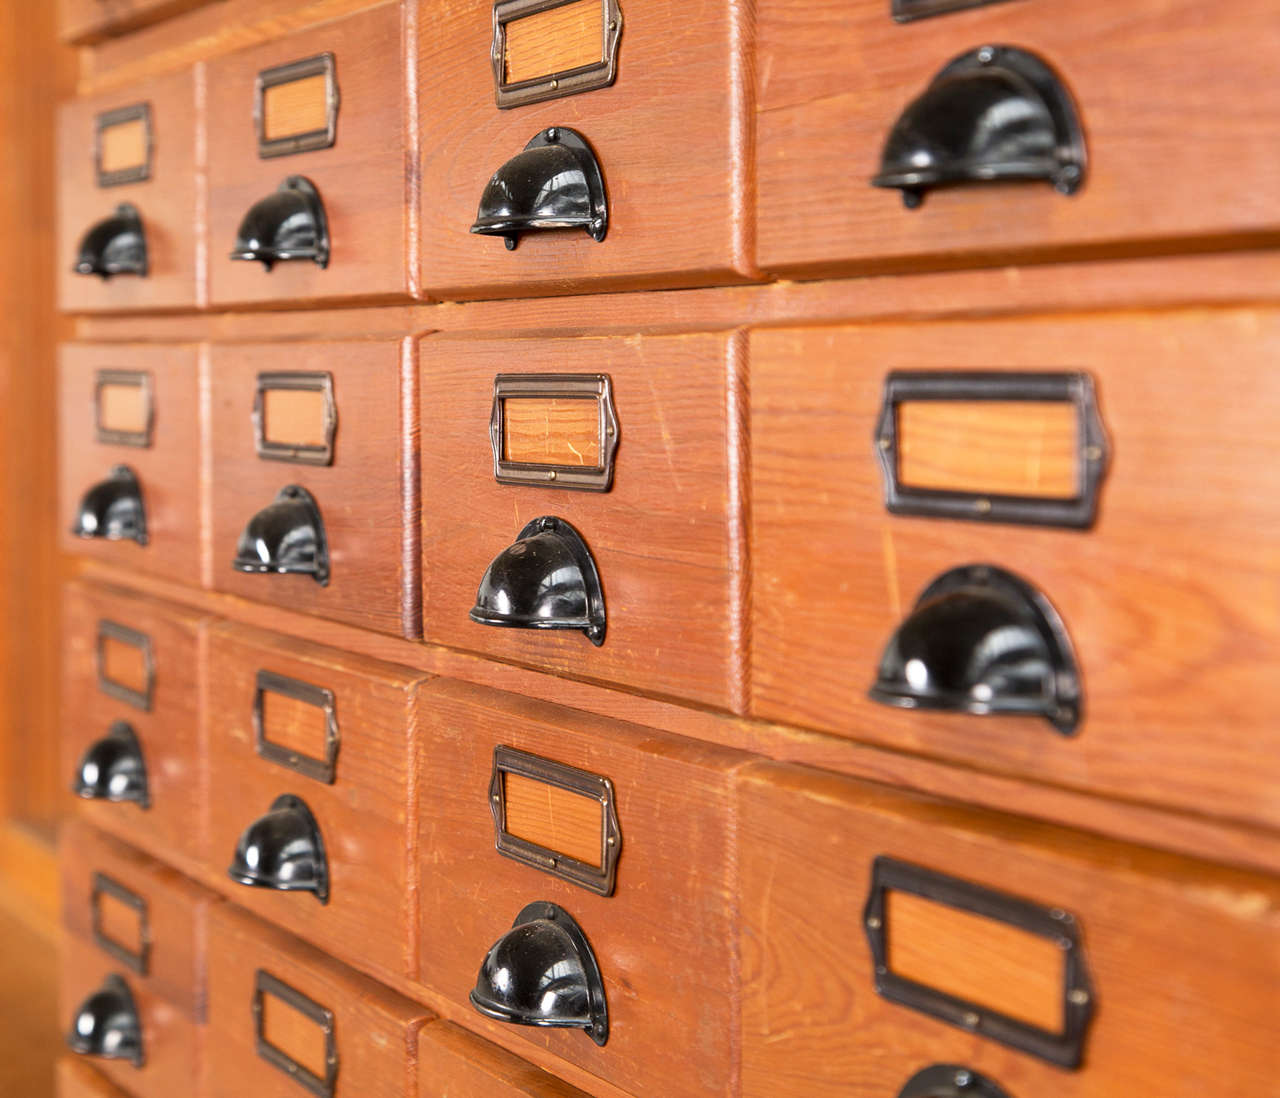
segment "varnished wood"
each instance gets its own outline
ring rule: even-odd
[[[1242,88],[1269,86],[1280,51],[1269,0],[1249,0],[1208,17],[1197,0],[1145,0],[1119,8],[1099,1],[1081,5],[1064,21],[1050,4],[990,5],[901,26],[888,19],[884,3],[849,5],[841,0],[765,0],[759,6],[757,59],[759,265],[775,274],[811,277],[844,271],[1008,262],[1012,258],[1134,254],[1228,239],[1237,234],[1273,244],[1280,224],[1280,156],[1248,137],[1270,121],[1265,96],[1242,95]],[[1077,103],[1088,149],[1088,175],[1078,194],[1066,199],[1046,183],[968,186],[931,191],[919,210],[905,210],[898,192],[871,187],[887,136],[902,111],[951,59],[991,42],[1012,44],[1041,56],[1058,74]]]
[[[605,27],[603,0],[574,0],[569,3],[509,21],[505,28],[504,77],[506,83],[516,83],[602,62]]]
[[[101,169],[106,172],[145,168],[147,164],[150,135],[146,120],[136,119],[101,128],[99,132]]]
[[[209,0],[58,0],[60,36],[69,41],[80,43],[94,41],[104,37],[122,34],[170,17],[209,2]]]
[[[598,799],[519,774],[509,773],[503,776],[504,829],[512,835],[600,869],[605,830],[602,807]]]
[[[127,1094],[118,1088],[87,1062],[68,1053],[57,1064],[57,1098],[130,1098]]]
[[[296,390],[276,388],[266,388],[263,393],[263,437],[265,441],[294,446],[319,446],[327,444],[326,402],[324,393],[317,390]]]
[[[269,140],[321,131],[327,127],[329,114],[327,90],[328,81],[324,73],[274,85],[264,89],[262,111],[264,136]]]
[[[0,951],[0,1093],[28,1098],[51,1098],[54,1093],[53,1065],[63,1046],[62,1022],[57,1013],[57,955],[55,926],[33,927],[23,913],[27,901],[12,892],[11,881],[5,880],[0,898],[0,932],[5,946]]]
[[[601,445],[598,404],[595,400],[525,398],[509,399],[502,401],[503,437],[503,459],[510,461],[538,464],[595,467],[601,462]]]
[[[434,1022],[420,1031],[418,1046],[418,1098],[585,1098],[584,1093],[462,1028],[446,1022]]]
[[[1272,1008],[1280,972],[1280,891],[1274,878],[1253,877],[990,814],[964,809],[798,768],[760,765],[743,774],[739,819],[742,902],[743,1095],[858,1097],[894,1095],[914,1072],[931,1063],[961,1064],[993,1078],[1012,1095],[1051,1093],[1068,1098],[1157,1093],[1187,1098],[1206,1093],[1265,1094],[1273,1082],[1280,1055],[1258,1018]],[[861,921],[873,857],[884,854],[1075,915],[1097,1004],[1080,1069],[1069,1072],[882,998],[874,990],[871,957]],[[973,998],[1009,1000],[1001,969],[985,966],[971,953],[968,975]]]

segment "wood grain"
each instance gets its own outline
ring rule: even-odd
[[[420,634],[417,551],[416,438],[402,424],[413,408],[414,368],[409,358],[412,339],[327,343],[215,345],[211,350],[211,545],[213,586],[219,590],[408,637]],[[264,460],[257,455],[251,415],[259,372],[279,371],[282,366],[302,372],[328,372],[333,378],[338,423],[332,465],[320,466]],[[332,578],[324,588],[307,575],[243,574],[230,567],[240,535],[250,518],[273,501],[280,489],[293,483],[306,488],[317,501],[327,540]]]
[[[1270,718],[1280,651],[1280,571],[1276,569],[1280,515],[1272,485],[1280,460],[1271,423],[1280,405],[1280,387],[1267,364],[1280,345],[1280,315],[1261,310],[1212,313],[1142,314],[944,324],[776,330],[752,338],[753,626],[753,709],[758,717],[813,727],[1010,775],[1129,800],[1274,827],[1280,819],[1279,781],[1267,761],[1280,757],[1280,730]],[[1084,369],[1093,375],[1113,451],[1096,527],[1090,533],[888,516],[871,441],[884,375],[890,369]],[[1072,639],[1083,678],[1084,720],[1075,737],[1061,737],[1040,719],[980,717],[888,709],[866,698],[883,647],[928,581],[951,567],[984,560],[1026,577],[1054,603]],[[1234,379],[1227,387],[1205,384],[1214,376]]]
[[[328,122],[328,80],[324,73],[266,87],[263,93],[263,124],[265,137],[269,140],[326,130]]]
[[[198,160],[197,71],[191,69],[150,77],[108,93],[69,101],[60,108],[58,120],[57,240],[58,302],[62,309],[75,312],[191,308],[203,303],[204,261],[198,178],[204,167]],[[103,111],[144,102],[151,105],[153,136],[151,171],[148,180],[103,188],[98,185],[94,157],[95,119]],[[73,272],[81,237],[100,220],[114,214],[118,204],[133,203],[143,222],[150,272],[144,277],[121,275],[106,280]]]
[[[425,691],[421,785],[429,802],[420,816],[420,850],[433,852],[421,878],[421,983],[457,1002],[465,1002],[485,954],[529,901],[558,902],[579,922],[592,945],[604,978],[611,1022],[609,1043],[601,1050],[579,1032],[516,1028],[520,1042],[544,1048],[633,1094],[696,1095],[733,1093],[734,940],[735,888],[729,851],[736,823],[728,805],[731,774],[746,756],[632,726],[443,679],[433,681]],[[501,744],[608,777],[614,784],[622,845],[614,896],[607,898],[497,854],[487,795],[494,746]],[[475,1031],[488,1035],[512,1028],[476,1017]]]
[[[327,1054],[325,1033],[319,1024],[273,994],[264,994],[262,998],[262,1032],[264,1040],[317,1077],[323,1079],[326,1074]]]
[[[209,782],[213,791],[206,878],[232,901],[285,926],[301,937],[383,979],[401,978],[417,970],[413,941],[417,907],[416,805],[411,795],[417,747],[419,674],[339,652],[229,625],[212,628],[208,636],[206,728],[209,739]],[[247,888],[230,880],[225,873],[242,832],[283,792],[302,797],[317,820],[325,846],[330,875],[330,900],[323,906],[313,895]],[[340,741],[332,786],[256,754],[252,713],[258,670],[266,670],[334,691]]]
[[[220,959],[210,972],[210,1015],[208,1068],[201,1093],[209,1098],[240,1098],[248,1092],[263,1098],[296,1098],[302,1091],[297,1081],[256,1054],[252,1008],[256,972],[266,971],[333,1013],[340,1093],[352,1092],[365,1098],[397,1098],[418,1093],[415,1072],[417,1035],[431,1013],[362,977],[276,929],[225,906],[211,915],[210,953]]]
[[[210,2],[210,0],[58,0],[60,37],[67,41],[80,43],[97,41],[107,36],[117,35],[143,27]]]
[[[515,83],[547,76],[582,66],[600,63],[603,59],[604,23],[604,0],[574,0],[568,3],[507,22],[505,26],[504,78],[507,83]]]
[[[424,636],[432,641],[579,677],[603,680],[729,709],[740,706],[742,663],[733,624],[739,612],[734,532],[741,515],[734,476],[739,465],[731,413],[740,392],[738,340],[730,333],[654,337],[502,339],[429,337],[420,344],[422,399],[423,538]],[[487,425],[495,376],[515,363],[527,373],[609,373],[621,431],[613,488],[607,493],[496,484]],[[467,619],[481,579],[492,559],[513,542],[526,522],[543,515],[558,515],[578,529],[593,554],[603,585],[609,627],[603,647],[594,648],[580,632],[487,628]]]
[[[898,26],[878,3],[851,7],[842,0],[764,0],[759,6],[757,58],[759,265],[775,274],[814,276],[841,272],[1148,253],[1241,235],[1262,244],[1280,225],[1280,154],[1248,138],[1269,120],[1266,98],[1241,94],[1239,89],[1268,85],[1280,55],[1270,0],[1249,0],[1208,18],[1198,0],[1144,0],[1119,7],[1098,1],[1080,5],[1068,21],[1047,4],[995,5]],[[990,42],[1009,43],[1037,54],[1056,70],[1078,105],[1088,147],[1088,177],[1079,193],[1067,199],[1043,183],[968,186],[930,192],[921,209],[905,210],[897,191],[871,187],[887,136],[902,111],[952,58]],[[1214,169],[1230,161],[1232,173]]]
[[[526,463],[594,467],[600,464],[601,444],[598,402],[594,400],[543,398],[509,398],[502,400],[503,432],[503,456],[505,460]]]
[[[587,1098],[583,1092],[458,1026],[444,1022],[432,1022],[420,1032],[418,1046],[418,1098]]]
[[[799,768],[763,764],[742,774],[739,853],[742,891],[743,1094],[853,1098],[891,1096],[921,1067],[937,1062],[961,1064],[991,1077],[1012,1095],[1050,1093],[1066,1098],[1150,1094],[1192,1098],[1208,1093],[1266,1094],[1280,1059],[1264,1019],[1274,1006],[1280,971],[1280,891],[1274,878],[1253,877],[997,815],[969,810]],[[1077,917],[1097,1005],[1080,1071],[1066,1071],[884,999],[874,992],[870,952],[860,924],[873,859],[887,855],[1051,907],[1061,907]],[[995,975],[975,965],[970,978],[990,984]]]
[[[507,773],[503,777],[504,828],[510,834],[600,869],[604,827],[601,805],[595,798],[553,786],[519,774]]]
[[[262,724],[263,736],[266,741],[311,759],[322,759],[326,757],[328,722],[323,708],[270,690],[262,690]]]
[[[69,1053],[57,1062],[56,1072],[57,1090],[57,1098],[130,1098],[127,1094],[105,1078],[94,1068],[82,1059],[74,1058]]]
[[[422,150],[421,251],[423,293],[433,298],[518,297],[611,289],[701,285],[742,281],[756,276],[750,243],[747,85],[741,78],[750,5],[734,0],[628,0],[617,81],[612,87],[507,111],[495,111],[493,79],[489,65],[492,0],[463,0],[445,6],[420,4],[423,21],[418,60],[419,112],[427,123]],[[529,232],[510,253],[501,238],[471,234],[482,191],[494,173],[543,129],[557,125],[576,128],[592,147],[602,168],[609,204],[608,236],[599,244],[582,231]]]
[[[414,287],[410,261],[417,239],[410,231],[409,208],[414,175],[405,168],[416,161],[416,131],[410,130],[400,4],[389,2],[357,15],[293,34],[208,62],[210,87],[218,89],[220,109],[210,111],[208,120],[210,301],[217,306],[273,303],[293,308],[305,303],[408,298]],[[261,70],[328,51],[334,54],[341,99],[336,142],[331,148],[260,160],[253,118],[254,85]],[[331,241],[331,257],[326,270],[309,261],[281,262],[268,272],[258,263],[228,259],[241,220],[254,203],[270,194],[290,175],[303,175],[316,186],[324,203]]]

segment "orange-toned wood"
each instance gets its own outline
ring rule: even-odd
[[[150,688],[152,673],[149,656],[149,649],[146,645],[127,643],[117,635],[101,634],[98,640],[98,664],[100,678],[138,694],[145,694]]]
[[[608,1045],[599,1049],[582,1032],[512,1028],[474,1016],[476,1031],[496,1036],[505,1030],[635,1094],[697,1095],[722,1092],[734,1073],[733,870],[729,850],[734,825],[728,806],[732,771],[746,756],[626,724],[578,714],[566,709],[443,679],[431,682],[424,695],[424,736],[421,763],[421,850],[432,854],[421,875],[421,983],[457,1003],[465,1003],[486,952],[509,927],[525,904],[536,900],[556,902],[576,918],[593,947],[605,984],[611,1024]],[[611,779],[622,842],[614,894],[608,898],[497,853],[488,793],[494,747],[505,746]]]
[[[211,350],[212,513],[211,544],[213,586],[218,590],[408,637],[419,636],[417,452],[415,409],[416,368],[412,356],[412,339],[335,343],[216,345]],[[337,421],[332,464],[325,466],[266,460],[257,454],[252,414],[259,373],[281,371],[332,375]],[[326,587],[307,575],[243,574],[231,568],[240,534],[253,515],[273,502],[281,487],[300,484],[315,497],[324,526],[330,562],[330,580]]]
[[[219,108],[209,113],[209,228],[210,300],[216,305],[276,302],[294,307],[303,302],[408,298],[414,287],[417,238],[410,219],[410,204],[416,201],[416,177],[405,168],[416,161],[416,134],[408,107],[400,5],[392,3],[208,62],[209,86],[218,89]],[[333,147],[261,160],[253,117],[255,80],[262,70],[329,51],[334,54],[341,101]],[[332,251],[327,270],[308,260],[277,263],[269,273],[260,263],[228,259],[241,220],[254,203],[270,195],[290,175],[303,175],[315,185],[325,206]]]
[[[191,345],[152,345],[62,344],[59,354],[59,522],[62,548],[69,553],[90,555],[142,570],[149,570],[192,586],[202,585],[204,544],[201,499],[201,468],[199,416],[199,349]],[[84,493],[109,475],[115,465],[128,465],[140,482],[147,527],[147,545],[130,540],[80,539],[71,531]],[[143,447],[98,441],[96,379],[103,370],[128,370],[149,374],[154,412],[150,446]]]
[[[1054,498],[1072,498],[1078,493],[1080,480],[1078,426],[1075,406],[1066,402],[950,402],[909,401],[898,405],[897,424],[899,447],[898,476],[904,485],[969,492],[995,493]]]
[[[313,1019],[300,1012],[291,1004],[272,994],[264,994],[262,998],[262,1034],[264,1039],[311,1074],[323,1079],[327,1069],[327,1053],[324,1029]]]
[[[963,1064],[993,1078],[1012,1095],[1051,1093],[1065,1097],[1132,1094],[1266,1093],[1279,1062],[1268,1019],[1280,973],[1280,891],[1274,878],[1253,877],[1002,816],[951,806],[800,768],[765,764],[742,775],[738,849],[742,879],[743,1095],[878,1097],[895,1094],[914,1072],[934,1062]],[[879,997],[874,990],[870,952],[861,921],[874,856],[886,855],[1075,915],[1097,1003],[1081,1069],[1069,1072]],[[980,998],[1011,994],[995,982],[1002,975],[974,962],[971,966],[972,991]]]
[[[63,923],[69,933],[84,942],[105,963],[115,967],[134,986],[164,1000],[197,1025],[206,1021],[206,922],[210,906],[218,898],[172,869],[78,821],[70,821],[62,827],[59,848],[62,877]],[[113,941],[136,954],[140,930],[147,945],[145,972],[129,967],[94,940],[94,877],[99,873],[144,901],[142,916],[131,912],[114,926],[106,923],[107,893],[98,900],[102,914],[101,930]]]
[[[58,0],[60,35],[64,40],[79,43],[98,41],[104,37],[122,34],[206,4],[210,0]]]
[[[68,102],[60,109],[58,127],[58,200],[57,243],[58,298],[61,309],[77,312],[195,307],[203,301],[202,218],[198,203],[198,176],[203,167],[197,158],[198,140],[197,89],[203,78],[203,70],[188,69],[152,77],[107,93]],[[152,135],[151,169],[147,180],[104,187],[99,186],[94,152],[97,116],[105,111],[140,103],[150,104]],[[113,215],[119,203],[134,204],[143,222],[150,272],[144,277],[122,274],[106,280],[73,272],[81,238],[99,220]]]
[[[997,263],[1016,255],[1037,259],[1161,251],[1223,242],[1237,234],[1261,244],[1280,228],[1280,158],[1246,137],[1267,122],[1266,98],[1241,94],[1239,89],[1268,83],[1280,55],[1269,0],[1251,0],[1208,19],[1197,0],[1146,0],[1120,8],[1088,2],[1067,22],[1044,4],[996,5],[898,26],[880,4],[861,4],[854,12],[841,0],[764,0],[757,23],[759,262],[770,273],[813,275],[854,270]],[[1010,43],[1039,55],[1056,70],[1078,105],[1088,145],[1088,175],[1079,194],[1066,199],[1045,183],[968,186],[930,192],[919,210],[906,210],[897,191],[871,187],[887,136],[901,112],[951,59],[990,42]]]
[[[1280,408],[1280,385],[1268,364],[1280,348],[1280,314],[1262,311],[1159,313],[971,323],[776,330],[752,338],[753,628],[754,714],[1071,788],[1274,827],[1280,820],[1274,759],[1280,758],[1280,730],[1271,718],[1280,650],[1280,578],[1273,549],[1280,531],[1276,473],[1280,457],[1271,423]],[[1091,532],[898,517],[887,515],[871,440],[885,372],[889,369],[1085,369],[1093,375],[1113,451],[1097,525]],[[1054,603],[1072,637],[1083,680],[1083,721],[1074,737],[1062,737],[1040,718],[993,718],[890,709],[866,699],[882,649],[929,580],[952,567],[983,560],[1026,577]]]
[[[415,931],[419,861],[416,844],[416,807],[411,794],[418,738],[420,674],[266,633],[226,625],[210,631],[207,643],[209,778],[212,791],[208,879],[231,899],[372,974],[394,980],[416,972]],[[245,887],[228,879],[225,872],[242,832],[283,792],[302,797],[315,817],[327,852],[331,895],[326,905],[307,893],[283,893]],[[332,785],[257,754],[252,711],[260,669],[332,691],[339,738]]]
[[[748,90],[743,79],[749,9],[737,0],[691,0],[676,9],[659,0],[631,0],[626,6],[617,82],[611,87],[513,110],[495,111],[491,65],[492,0],[464,0],[447,8],[422,0],[416,6],[420,28],[418,65],[419,111],[424,123],[420,225],[423,293],[434,298],[508,297],[570,293],[587,289],[701,285],[741,281],[755,276],[751,242],[748,169]],[[581,132],[600,162],[608,195],[609,235],[599,244],[582,231],[533,232],[523,235],[516,250],[508,252],[502,238],[470,233],[482,192],[495,172],[549,126],[569,126]]]
[[[428,337],[421,342],[423,520],[424,636],[429,640],[578,677],[612,681],[658,694],[681,696],[730,710],[742,706],[741,585],[738,412],[742,395],[742,339],[730,333],[576,339],[553,338],[509,340]],[[530,373],[605,373],[611,376],[620,434],[612,491],[604,493],[496,484],[487,425],[495,375],[515,365]],[[554,514],[577,528],[595,559],[603,585],[609,627],[603,646],[596,649],[581,633],[484,627],[467,619],[478,585],[491,560],[512,543],[527,521]]]
[[[82,1059],[73,1059],[69,1053],[58,1061],[56,1071],[56,1088],[57,1098],[130,1098],[127,1094],[105,1078],[93,1067]]]
[[[324,393],[318,391],[268,388],[263,392],[263,435],[266,441],[285,445],[308,446],[326,445],[327,439],[327,404]]]
[[[333,1035],[337,1060],[338,1093],[349,1092],[370,1098],[395,1098],[418,1093],[416,1078],[416,1048],[419,1032],[431,1013],[360,976],[278,930],[225,906],[211,914],[210,952],[220,960],[210,971],[208,1058],[202,1093],[211,1098],[239,1098],[248,1092],[266,1098],[295,1098],[305,1092],[295,1079],[257,1054],[252,1009],[257,971],[267,972],[333,1014]],[[271,1003],[268,1014],[275,1022],[289,1007],[282,1003]],[[300,1017],[294,1024],[300,1029],[310,1023]]]
[[[116,894],[103,891],[97,899],[97,915],[99,931],[104,939],[127,950],[134,956],[142,956],[147,948],[149,936],[145,909],[140,910]]]
[[[61,726],[60,785],[64,809],[75,808],[97,826],[155,855],[186,866],[198,858],[205,840],[206,782],[204,748],[200,729],[198,685],[200,613],[116,589],[77,583],[63,589],[63,710]],[[82,755],[118,721],[128,722],[139,741],[147,772],[150,806],[75,799],[69,790]],[[105,620],[148,636],[155,674],[150,710],[105,693],[100,686],[96,653],[100,623]]]
[[[103,383],[98,386],[97,415],[100,426],[105,429],[140,434],[150,427],[152,411],[148,392],[144,385],[131,383]]]
[[[418,1045],[418,1098],[442,1095],[452,1098],[586,1098],[584,1093],[523,1060],[455,1025],[444,1022],[434,1022],[420,1031]]]
[[[504,460],[537,464],[599,466],[601,457],[601,445],[598,406],[595,400],[525,398],[519,399],[503,399]]]
[[[328,80],[321,74],[274,85],[264,90],[262,108],[264,134],[268,140],[325,130],[328,124]]]
[[[506,22],[505,30],[504,78],[507,83],[517,83],[604,61],[605,6],[603,0],[574,0],[570,3]]]
[[[271,690],[263,690],[262,695],[262,734],[268,742],[282,747],[303,757],[324,758],[327,748],[328,722],[324,708]]]
[[[149,126],[142,118],[103,127],[99,132],[101,169],[106,172],[146,167],[150,140]]]
[[[146,980],[129,971],[86,939],[67,933],[62,945],[59,1005],[60,1019],[68,1030],[82,1003],[99,990],[109,974],[120,975],[128,985],[141,1021],[145,1062],[139,1069],[128,1061],[91,1058],[92,1065],[134,1098],[166,1098],[191,1092],[193,1080],[199,1079],[204,1051],[203,1030],[182,1006],[160,995]]]
[[[605,824],[601,805],[597,799],[519,774],[509,773],[503,776],[503,789],[506,830],[513,835],[599,868]]]

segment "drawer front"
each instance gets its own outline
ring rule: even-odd
[[[416,1093],[414,1054],[419,1031],[430,1016],[427,1011],[343,967],[289,936],[228,907],[217,910],[211,921],[211,951],[219,960],[210,975],[208,1068],[202,1092],[208,1098],[239,1098],[247,1093],[266,1098],[292,1098],[320,1094],[396,1098]]]
[[[762,332],[753,336],[753,709],[757,715],[1123,798],[1274,825],[1280,820],[1275,759],[1280,758],[1280,731],[1269,715],[1276,695],[1278,578],[1271,549],[1280,533],[1274,474],[1280,459],[1273,423],[1280,408],[1280,386],[1268,364],[1280,348],[1280,317],[1270,312],[1223,312]],[[1090,530],[889,515],[874,451],[886,375],[892,371],[1083,371],[1092,379],[1110,460],[1100,484],[1098,521]],[[970,563],[994,565],[1033,584],[1061,619],[1076,668],[1081,713],[1073,731],[1041,718],[892,708],[868,700],[879,662],[904,623],[921,621],[912,608],[933,579]],[[986,476],[1003,476],[1018,462],[1049,468],[1058,443],[1050,425],[1032,432],[1033,450],[1016,433],[958,434],[963,444],[945,445],[950,428],[917,418],[916,457],[942,454],[938,469],[909,476],[936,483],[964,475],[980,449]],[[899,463],[914,444],[905,432],[898,441]],[[944,629],[920,643],[942,644]]]
[[[807,275],[876,268],[987,265],[1003,257],[1055,258],[1120,250],[1149,251],[1157,239],[1189,243],[1275,229],[1280,219],[1280,158],[1268,144],[1240,140],[1270,120],[1264,97],[1241,96],[1238,89],[1265,84],[1275,70],[1279,50],[1268,0],[1253,0],[1211,13],[1194,0],[1144,0],[1123,7],[1089,2],[1065,21],[1052,3],[994,4],[902,25],[891,20],[889,0],[850,6],[838,0],[763,0],[759,7],[758,73],[759,260],[769,272]],[[971,77],[983,69],[975,50],[1007,42],[1048,65],[1075,104],[1087,152],[1083,184],[1067,198],[1047,182],[981,183],[929,190],[919,208],[906,209],[898,191],[874,186],[891,129],[950,61],[969,54],[968,80],[954,75],[911,112],[912,138],[895,141],[888,168],[917,154],[940,171],[956,163],[937,150],[948,147],[972,152],[975,165],[996,175],[1011,167],[995,146],[1027,149],[1026,134],[1001,133],[1000,96],[982,93]],[[1005,117],[1028,117],[1009,99]],[[1041,126],[1045,134],[1065,133],[1065,128]],[[1213,168],[1231,162],[1230,173]]]
[[[736,411],[740,394],[741,337],[721,333],[584,339],[504,340],[426,338],[421,343],[423,483],[424,632],[426,640],[726,708],[739,708],[742,683],[739,620],[742,599],[735,575],[740,507],[736,486]],[[600,578],[605,619],[602,645],[592,645],[579,629],[488,628],[467,618],[492,561],[516,542],[528,522],[551,515],[570,525],[584,541]],[[595,399],[502,398],[497,412],[504,426],[503,455],[522,458],[531,478],[514,483],[497,483],[491,421],[497,376],[527,387],[541,378],[556,389],[607,378],[616,426]],[[572,478],[580,462],[603,461],[611,445],[617,445],[609,491],[571,490],[536,482],[543,459],[561,464],[559,483]]]
[[[751,278],[753,267],[746,231],[748,201],[742,164],[747,122],[740,66],[749,10],[734,0],[691,0],[677,8],[656,0],[561,4],[535,18],[507,20],[517,6],[503,0],[464,0],[445,9],[420,2],[419,106],[424,125],[421,198],[421,259],[423,292],[436,298],[509,297],[603,289],[714,284]],[[593,28],[598,62],[608,55],[598,47],[620,31],[614,85],[562,97],[572,79],[542,90],[561,97],[503,110],[495,107],[496,77],[490,58],[496,23],[504,27],[498,68],[526,84],[583,58],[572,58],[574,43]],[[595,234],[581,227],[548,231],[529,226],[535,191],[543,196],[547,219],[597,218]],[[507,213],[518,221],[518,246],[509,251],[503,236],[474,233],[471,226]],[[536,137],[543,146],[549,130],[559,150],[512,163]],[[596,192],[584,197],[592,170],[602,177],[603,208]],[[586,146],[565,151],[577,134]]]
[[[411,156],[400,4],[386,5],[209,62],[209,80],[224,102],[209,114],[209,164],[210,300],[215,306],[263,302],[332,302],[344,299],[406,298],[411,290],[407,162]],[[275,199],[283,183],[297,176],[309,182],[314,195],[293,188]],[[251,257],[234,260],[229,256],[243,249]]]
[[[896,1096],[910,1077],[936,1063],[960,1066],[999,1085],[1010,1098],[1045,1093],[1061,1095],[1259,1093],[1272,1086],[1277,1060],[1266,1020],[1280,973],[1280,895],[1274,882],[997,815],[954,808],[799,768],[762,764],[743,775],[739,843],[743,909],[743,1094]],[[904,983],[914,978],[953,999],[951,1005],[927,999],[960,1024],[946,1022]],[[1047,1048],[1075,1045],[1068,1033],[1079,1033],[1080,1066],[1066,1069],[1046,1059]],[[878,995],[871,940],[883,943],[886,968]],[[1029,1052],[1026,1029],[1055,1033]],[[1000,1023],[999,1014],[1024,1022],[1023,1031]],[[1044,938],[1045,920],[1061,929]]]
[[[407,636],[418,636],[416,447],[401,418],[413,407],[411,340],[390,342],[217,345],[212,350],[212,569],[216,590],[365,627]],[[268,520],[283,488],[301,487],[318,509],[319,545],[314,552],[292,552],[300,528],[318,521],[306,505],[285,509],[280,521]],[[268,573],[242,572],[232,563],[243,558],[252,566],[266,558]],[[266,539],[261,550],[254,551],[258,536]]]
[[[199,350],[193,345],[148,346],[63,344],[59,353],[59,519],[62,542],[65,549],[197,587],[203,580],[199,428]]]
[[[491,1043],[457,1026],[444,1022],[435,1022],[421,1030],[418,1045],[418,1098],[586,1098],[584,1093]]]
[[[69,933],[92,948],[102,962],[115,965],[132,987],[163,1000],[196,1025],[205,1021],[205,954],[207,913],[214,896],[166,866],[75,820],[63,826],[59,844],[64,924]]]
[[[130,1098],[127,1094],[114,1085],[93,1068],[78,1060],[65,1057],[58,1061],[56,1069],[56,1090],[57,1098]]]
[[[415,914],[416,836],[409,824],[420,674],[281,637],[229,625],[213,630],[208,639],[210,827],[209,872],[229,898],[337,955],[394,980],[413,972],[410,928]],[[318,831],[323,871],[316,890],[282,891],[267,885],[300,878],[295,846],[277,850],[258,824],[285,793],[303,802],[313,822],[304,825],[288,816],[280,826],[299,825],[296,843],[313,843],[312,827]],[[247,858],[250,845],[263,851],[256,869],[260,887],[246,887],[229,876],[229,868]]]
[[[201,855],[205,839],[206,795],[198,691],[200,617],[186,608],[92,584],[74,583],[64,588],[63,649],[62,772],[82,815],[97,826],[157,856],[187,864]]]
[[[631,1093],[681,1095],[719,1092],[733,1072],[732,1016],[734,948],[729,814],[725,811],[733,769],[743,756],[725,750],[452,681],[436,680],[425,694],[420,848],[433,854],[421,877],[421,980],[430,989],[465,1007],[490,949],[511,930],[527,904],[555,904],[580,926],[602,977],[608,1018],[607,1043],[600,1047],[580,1029],[540,1029],[471,1017],[481,1032],[528,1040]],[[513,946],[516,976],[528,958]]]
[[[95,41],[145,26],[203,5],[210,0],[58,0],[60,37],[66,41],[79,42]]]
[[[196,72],[191,69],[155,77],[111,93],[68,102],[60,108],[58,123],[58,298],[61,309],[79,312],[195,307],[199,302],[197,294],[201,220],[198,215],[196,139],[199,122],[196,109]],[[112,274],[79,273],[82,255],[92,268],[105,263]],[[138,220],[145,247],[145,273],[139,273],[141,256],[136,244]]]

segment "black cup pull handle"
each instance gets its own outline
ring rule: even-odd
[[[909,1079],[898,1094],[898,1098],[1011,1098],[1004,1089],[987,1077],[962,1065],[946,1064],[935,1064],[918,1072]]]

